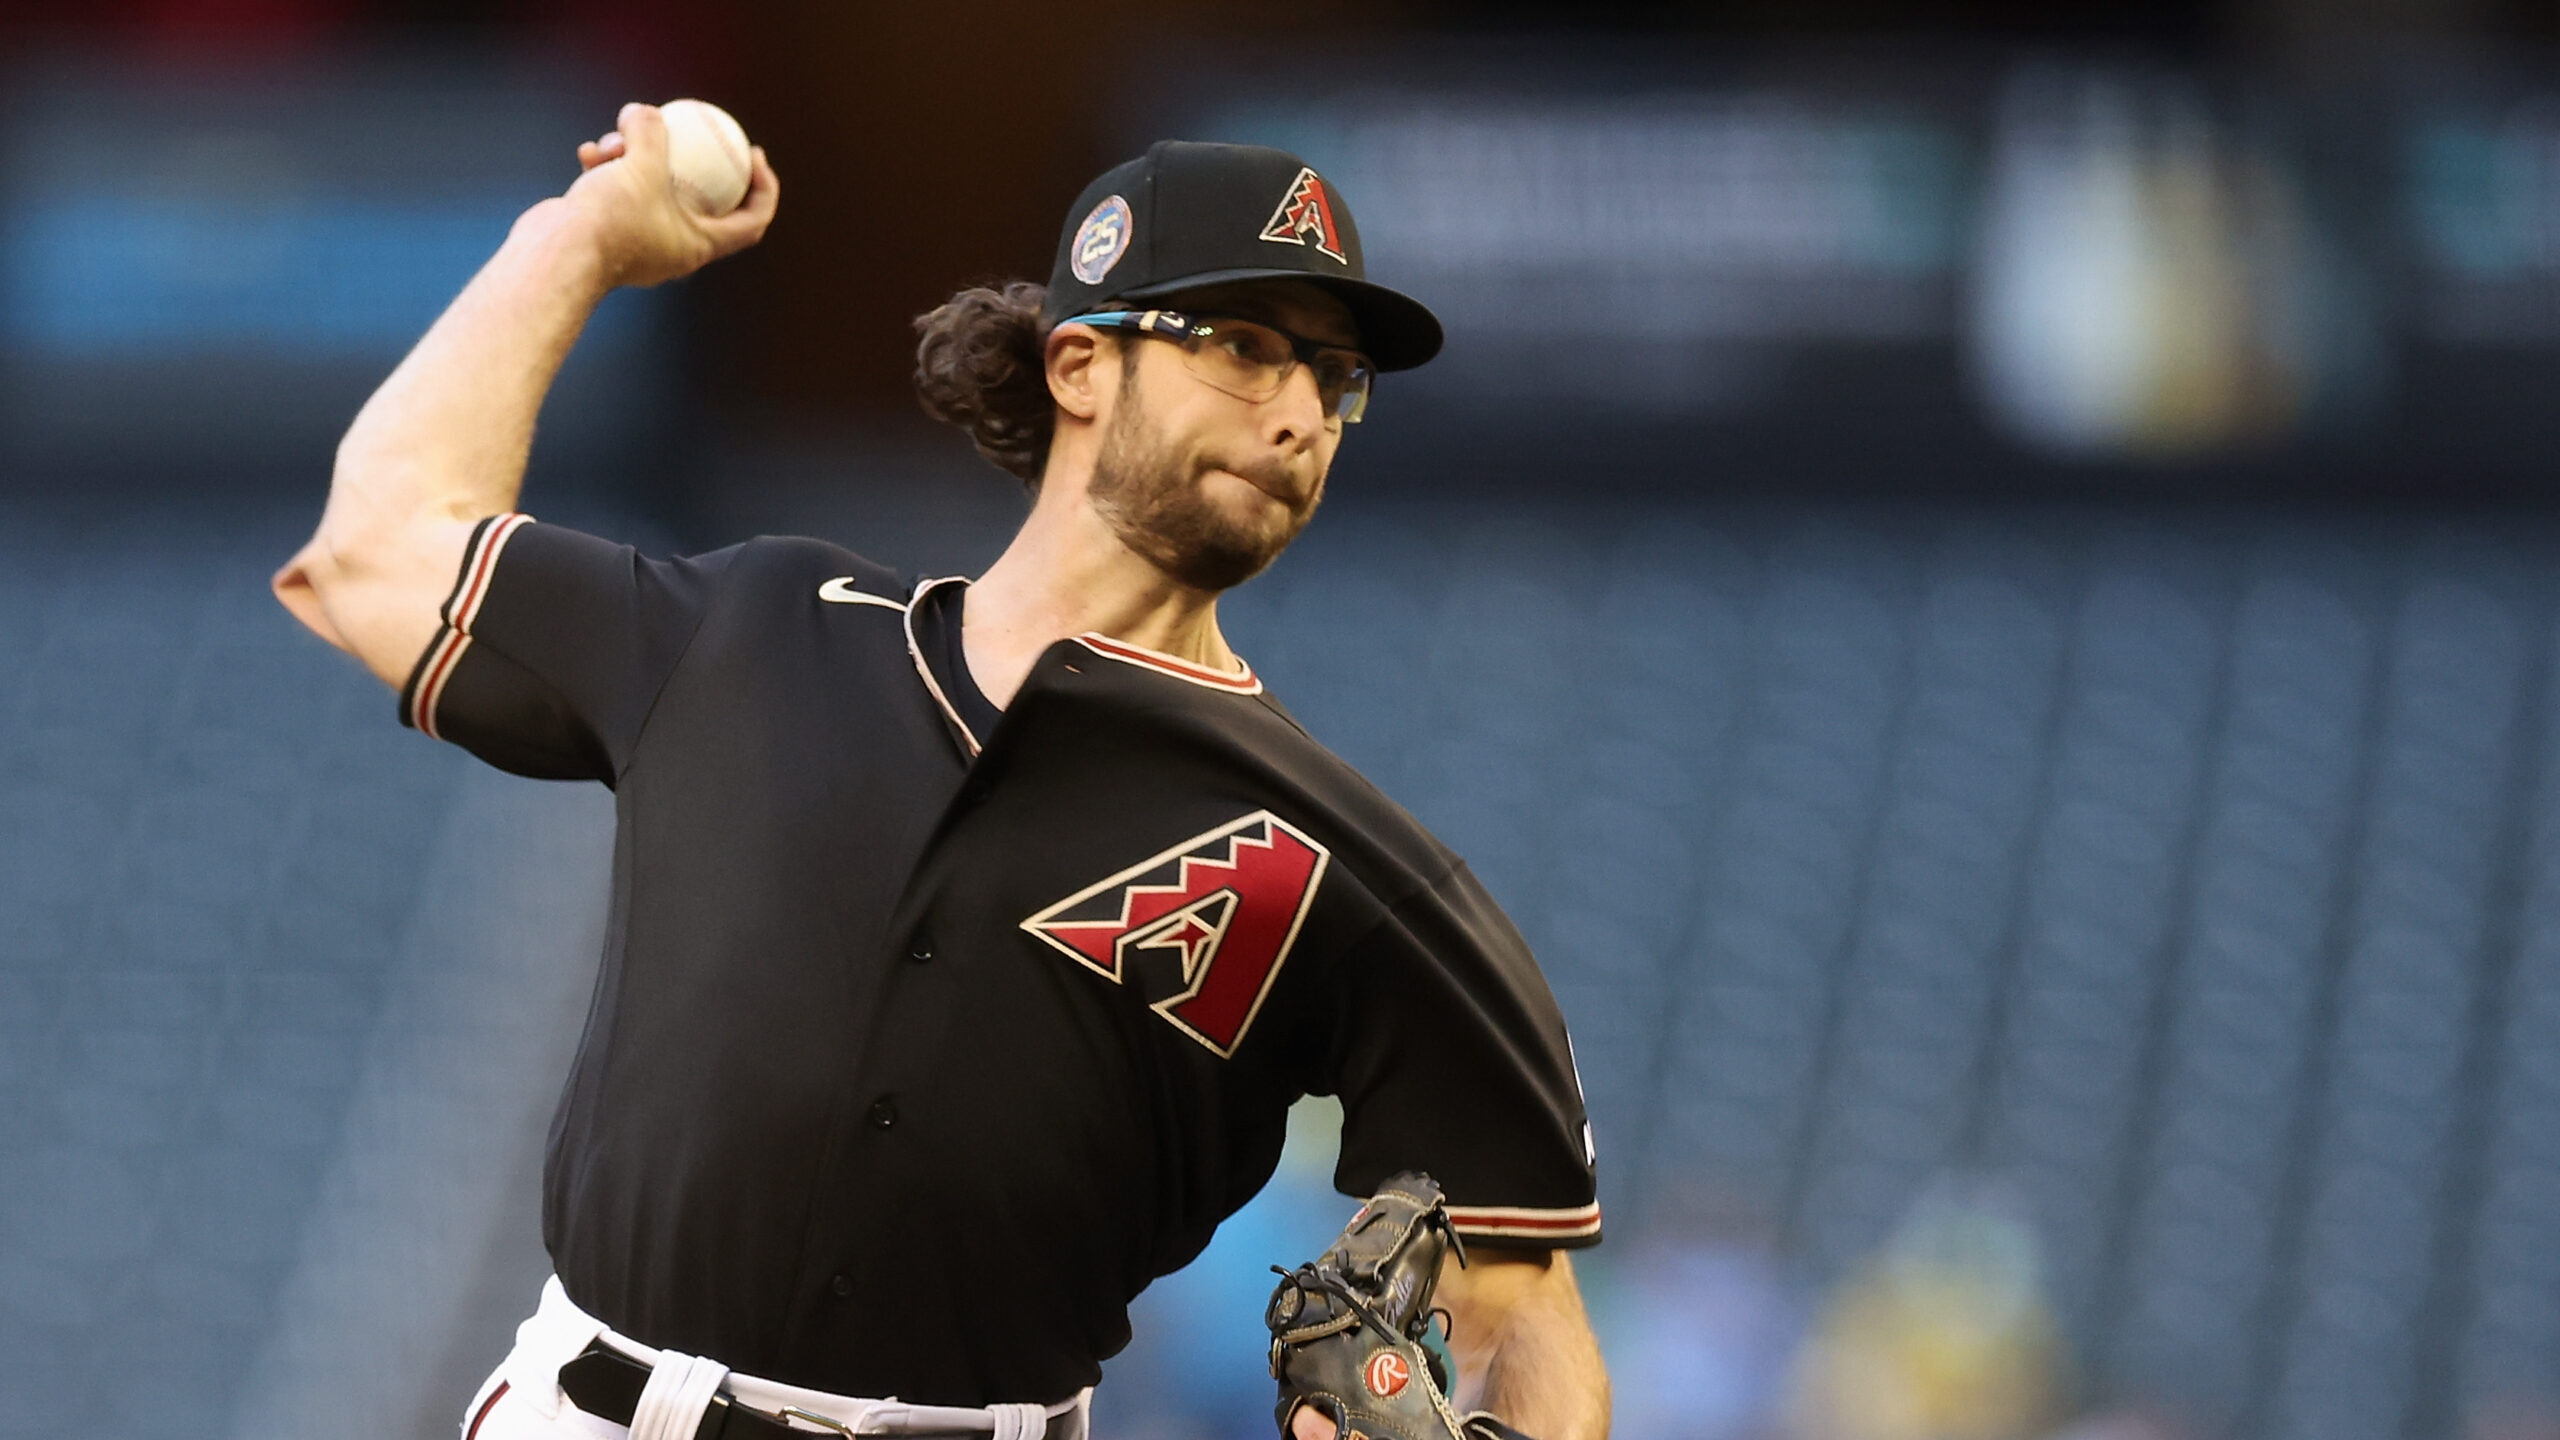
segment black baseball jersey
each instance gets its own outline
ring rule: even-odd
[[[966,684],[955,635],[964,581],[906,586],[884,568],[817,540],[767,539],[671,562],[510,514],[476,530],[442,626],[401,696],[403,721],[521,775],[600,780],[617,791],[618,830],[606,947],[590,1020],[553,1129],[545,1176],[545,1240],[571,1299],[633,1338],[809,1388],[955,1404],[1058,1400],[1089,1384],[1128,1337],[1126,1305],[1153,1278],[1185,1264],[1274,1171],[1289,1105],[1303,1093],[1338,1094],[1345,1110],[1337,1186],[1363,1196],[1395,1170],[1420,1167],[1443,1182],[1462,1232],[1481,1245],[1583,1246],[1600,1236],[1587,1124],[1562,1021],[1523,941],[1459,859],[1295,724],[1248,670],[1227,675],[1093,634],[1051,646],[999,718]]]

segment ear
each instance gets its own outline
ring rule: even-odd
[[[1098,332],[1086,325],[1063,325],[1054,330],[1046,342],[1044,357],[1047,385],[1055,403],[1070,415],[1085,421],[1096,419],[1102,406],[1105,367],[1099,363],[1103,347]]]

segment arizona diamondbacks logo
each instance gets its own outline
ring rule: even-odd
[[[1347,266],[1348,260],[1332,210],[1329,189],[1312,168],[1302,167],[1259,237],[1266,241],[1313,246],[1321,253]]]
[[[1159,950],[1178,954],[1183,989],[1151,1004],[1151,1009],[1223,1059],[1232,1056],[1269,993],[1310,909],[1331,855],[1324,846],[1266,809],[1204,832],[1088,887],[1022,921],[1021,928],[1114,983],[1123,983],[1134,951]]]

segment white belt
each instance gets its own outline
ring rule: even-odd
[[[570,1302],[556,1275],[545,1284],[538,1310],[518,1327],[516,1347],[500,1369],[511,1394],[549,1420],[574,1407],[558,1385],[558,1370],[599,1340],[653,1368],[630,1427],[631,1440],[690,1440],[715,1393],[724,1391],[735,1400],[769,1415],[789,1415],[794,1426],[825,1435],[833,1426],[854,1435],[895,1435],[980,1431],[998,1440],[1041,1440],[1051,1419],[1073,1413],[1066,1440],[1083,1440],[1089,1429],[1090,1386],[1055,1404],[1006,1404],[983,1407],[936,1406],[838,1395],[781,1384],[734,1372],[714,1361],[648,1347],[614,1332]]]

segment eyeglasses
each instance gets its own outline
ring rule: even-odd
[[[1210,386],[1244,401],[1259,403],[1273,399],[1299,364],[1307,365],[1327,414],[1346,424],[1360,423],[1370,393],[1375,365],[1356,350],[1309,340],[1258,322],[1231,317],[1194,316],[1166,310],[1122,311],[1081,314],[1060,322],[1121,329],[1172,340],[1180,346],[1189,370]]]

